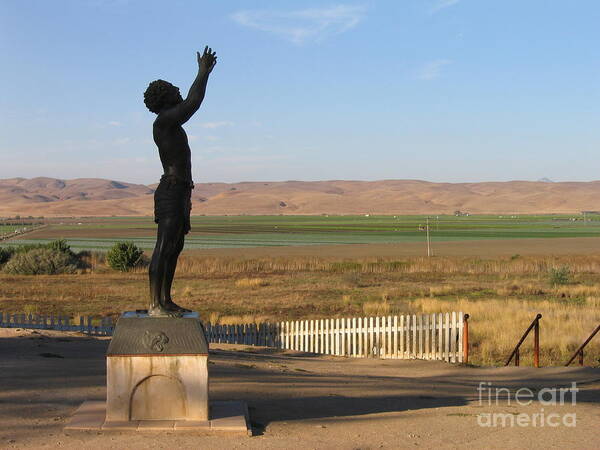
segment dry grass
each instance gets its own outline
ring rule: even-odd
[[[269,284],[270,283],[266,280],[261,278],[243,278],[236,281],[235,285],[239,287],[252,288],[268,286]]]
[[[469,330],[472,343],[472,348],[479,364],[493,365],[503,363],[538,312],[544,317],[540,320],[541,360],[544,365],[560,365],[564,363],[600,322],[600,313],[595,301],[588,301],[577,305],[567,302],[543,300],[539,301],[512,299],[497,299],[473,300],[462,298],[453,301],[426,298],[414,300],[413,307],[418,311],[425,313],[433,313],[457,310],[468,312],[471,317]],[[532,365],[533,353],[533,332],[521,348],[521,365]],[[589,364],[600,358],[600,342],[595,342],[587,351]]]
[[[363,303],[362,308],[364,315],[369,316],[386,316],[390,314],[391,310],[390,303],[384,300],[379,302],[367,302]]]
[[[183,254],[173,288],[174,300],[197,311],[213,323],[229,324],[334,317],[344,317],[462,310],[471,314],[472,361],[477,364],[501,364],[536,313],[542,313],[542,363],[547,365],[564,363],[576,346],[584,340],[600,321],[600,256],[531,257],[482,259],[462,257],[389,259],[375,258],[336,259],[299,256],[284,258],[239,258],[195,256]],[[118,274],[105,268],[103,260],[92,255],[90,259],[91,270],[84,274],[53,276],[16,276],[0,274],[0,311],[36,313],[61,313],[74,315],[118,315],[121,311],[141,308],[147,304],[148,293],[146,269]],[[569,267],[571,284],[552,287],[550,283],[550,268]],[[586,363],[598,362],[600,355],[600,337],[595,338],[586,354]],[[531,344],[526,342],[521,362],[527,365]]]

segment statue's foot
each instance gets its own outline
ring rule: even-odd
[[[149,316],[158,317],[181,317],[182,313],[181,311],[171,310],[166,308],[162,306],[156,306],[158,307],[153,307],[148,310],[148,314]]]
[[[165,302],[164,308],[169,311],[170,311],[181,313],[186,313],[193,312],[190,310],[182,307],[178,305],[171,300]]]

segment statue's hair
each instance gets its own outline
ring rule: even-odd
[[[160,79],[151,82],[144,93],[144,103],[151,112],[158,114],[164,105],[165,99],[169,97],[173,90],[178,88],[166,81]]]

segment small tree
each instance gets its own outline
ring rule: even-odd
[[[68,254],[69,255],[74,255],[74,254],[71,249],[70,246],[65,239],[60,239],[53,241],[49,242],[46,246],[46,248]]]
[[[143,251],[132,242],[118,242],[107,252],[107,263],[112,269],[124,272],[129,271],[140,263],[142,259]]]
[[[557,268],[550,268],[550,283],[552,286],[569,284],[571,280],[570,279],[570,271],[568,266],[564,266]]]

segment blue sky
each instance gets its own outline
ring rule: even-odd
[[[219,60],[210,80],[204,105],[186,125],[193,154],[194,177],[197,182],[270,180],[373,179],[417,179],[452,182],[550,178],[556,181],[600,179],[600,2],[539,0],[406,0],[341,2],[313,1],[190,1],[84,0],[68,1],[0,0],[0,49],[2,57],[0,108],[0,178],[45,176],[62,178],[99,177],[142,183],[156,183],[162,171],[150,132],[154,115],[146,110],[141,97],[148,83],[160,77],[178,85],[185,94],[197,71],[195,53],[207,44],[217,51]]]

